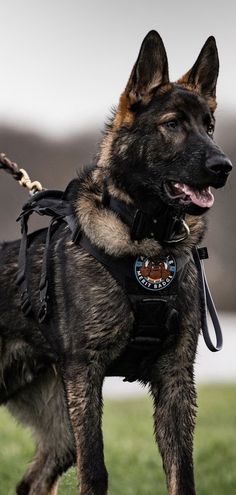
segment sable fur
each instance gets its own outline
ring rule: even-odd
[[[37,447],[34,459],[16,490],[18,495],[56,495],[59,476],[77,461],[81,495],[107,495],[108,477],[104,461],[101,423],[102,411],[102,386],[105,375],[120,375],[133,374],[136,379],[148,385],[153,396],[155,436],[163,461],[169,495],[195,495],[192,453],[196,405],[193,369],[200,327],[200,310],[196,268],[193,261],[189,262],[178,293],[179,330],[170,335],[164,335],[158,351],[147,354],[141,350],[138,356],[126,347],[133,332],[134,314],[126,293],[105,267],[83,249],[72,242],[69,227],[63,224],[54,233],[50,246],[49,294],[50,302],[50,319],[40,326],[36,318],[39,308],[39,285],[42,255],[46,234],[44,229],[30,236],[28,276],[29,287],[35,318],[26,318],[20,310],[20,291],[16,283],[19,241],[3,244],[0,248],[0,399],[19,420],[31,426],[36,438]],[[164,185],[167,180],[190,183],[195,187],[223,187],[231,167],[230,162],[211,138],[210,129],[214,123],[215,89],[218,72],[218,57],[214,38],[208,39],[191,71],[176,83],[169,82],[167,57],[162,40],[155,31],[151,31],[144,40],[139,55],[117,109],[105,132],[94,168],[85,171],[69,185],[68,193],[76,215],[83,231],[93,243],[107,253],[116,257],[127,255],[144,255],[152,257],[166,253],[189,256],[193,247],[199,244],[205,232],[206,224],[205,216],[193,206],[186,207],[186,218],[190,231],[188,239],[170,247],[163,246],[153,239],[132,240],[129,227],[113,212],[104,206],[102,201],[105,182],[111,195],[154,216],[158,202],[179,209],[179,202],[167,195]],[[213,156],[219,167],[211,170],[207,165]],[[166,124],[173,119],[177,127],[175,131]]]

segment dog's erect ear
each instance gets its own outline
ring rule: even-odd
[[[130,107],[140,102],[140,103],[147,104],[151,99],[156,89],[161,85],[169,82],[168,63],[166,52],[163,42],[160,36],[156,31],[152,30],[147,35],[142,43],[138,58],[133,68],[132,72],[125,90],[125,94],[129,101]]]
[[[182,84],[190,85],[194,87],[207,99],[216,99],[216,86],[219,70],[219,61],[217,48],[215,38],[212,36],[207,39],[194,65],[191,70],[184,75],[177,83]]]

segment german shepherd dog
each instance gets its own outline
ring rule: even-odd
[[[139,365],[135,370],[135,378],[148,385],[153,396],[155,437],[162,457],[169,495],[195,495],[192,452],[196,405],[193,369],[200,327],[200,299],[197,280],[197,270],[190,251],[202,240],[206,224],[205,214],[215,200],[210,188],[220,188],[224,186],[233,165],[213,140],[216,103],[216,87],[219,65],[216,45],[214,37],[208,38],[193,68],[174,84],[169,81],[167,56],[162,40],[157,32],[151,30],[143,41],[139,55],[113,117],[105,131],[94,167],[87,169],[71,184],[71,202],[81,230],[95,247],[116,259],[145,256],[154,259],[166,254],[176,257],[190,256],[178,288],[177,301],[179,316],[178,328],[166,339],[162,337],[157,355],[150,359],[139,353]],[[16,490],[17,495],[56,495],[60,475],[77,462],[81,495],[106,495],[108,488],[108,476],[104,461],[101,423],[102,419],[102,388],[104,377],[108,374],[126,375],[127,362],[132,369],[133,354],[128,350],[134,324],[134,312],[126,291],[105,267],[82,246],[72,241],[70,228],[63,221],[53,235],[50,245],[50,318],[40,326],[36,318],[24,316],[20,308],[20,291],[16,281],[19,247],[19,241],[3,243],[0,250],[1,269],[0,274],[0,399],[15,417],[33,429],[37,444],[36,455]],[[134,208],[155,219],[157,208],[161,203],[166,213],[170,210],[184,212],[188,235],[167,245],[148,234],[137,240],[133,238],[129,224],[103,201],[105,186],[111,199],[118,201],[125,209]],[[38,289],[46,231],[41,229],[30,237],[28,268],[28,281],[31,300],[36,313],[39,308]],[[157,274],[160,266],[149,266]]]

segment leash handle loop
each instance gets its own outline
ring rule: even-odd
[[[204,296],[206,301],[206,305],[214,327],[216,338],[216,346],[212,343],[207,324],[203,334],[205,341],[208,347],[212,352],[216,352],[221,350],[223,346],[223,338],[222,331],[216,308],[210,291],[207,279],[203,260],[201,260],[201,265],[204,282]]]
[[[194,250],[194,257],[198,272],[200,291],[202,302],[202,308],[201,312],[202,316],[202,331],[205,342],[207,346],[212,352],[216,352],[221,350],[223,346],[223,338],[221,326],[213,300],[207,280],[204,264],[204,259],[208,258],[207,248],[199,248]],[[207,309],[208,311],[214,328],[216,339],[216,346],[212,341],[209,331],[207,320]]]

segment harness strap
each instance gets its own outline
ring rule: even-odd
[[[74,217],[71,217],[67,217],[66,220],[72,232],[73,236],[80,245],[93,256],[101,263],[106,266],[116,280],[125,288],[125,279],[132,276],[134,262],[136,258],[132,256],[127,256],[119,258],[106,254],[104,250],[99,248],[93,244],[91,242],[85,234],[81,232],[78,238],[73,233],[76,232],[76,225]],[[191,258],[191,255],[187,255],[178,257],[177,270],[180,281],[183,278],[185,271],[186,266]]]
[[[58,224],[58,219],[52,218],[48,228],[47,233],[44,251],[41,271],[41,275],[39,287],[40,295],[40,309],[38,315],[38,319],[39,323],[43,323],[48,315],[48,284],[49,286],[48,277],[49,255],[49,250],[51,237],[53,233],[53,227]]]
[[[71,216],[72,210],[71,204],[63,198],[64,193],[57,190],[53,191],[45,190],[36,194],[24,205],[21,213],[17,220],[17,221],[21,220],[21,229],[22,235],[19,254],[19,266],[17,282],[21,289],[21,308],[25,316],[30,316],[33,312],[28,288],[27,275],[28,227],[28,222],[30,215],[34,212],[40,215],[44,215],[52,217],[51,221],[47,230],[46,240],[44,250],[39,288],[40,296],[40,308],[38,316],[39,323],[43,323],[47,316],[48,312],[48,262],[50,247],[50,241],[54,230],[53,227],[58,224],[58,222],[62,220],[66,221],[67,217]]]
[[[29,214],[21,218],[21,230],[22,236],[21,241],[18,261],[19,269],[17,279],[17,283],[21,290],[21,308],[26,317],[32,313],[32,307],[28,290],[27,277],[26,279],[27,263],[27,254],[28,240],[27,236],[28,230],[28,222]]]

